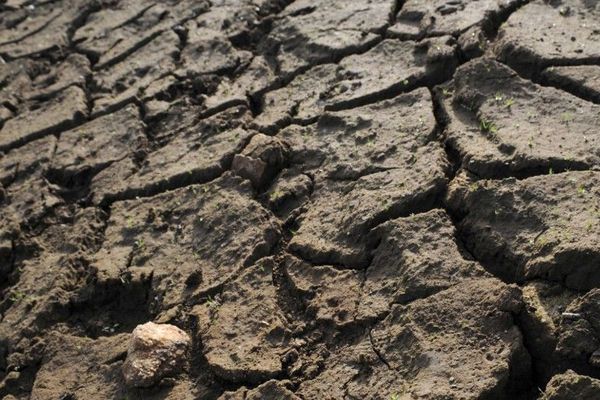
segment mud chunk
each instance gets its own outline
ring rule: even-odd
[[[350,108],[375,101],[379,98],[410,90],[416,87],[443,80],[445,76],[450,76],[456,63],[453,39],[448,37],[427,39],[421,42],[385,40],[365,53],[346,57],[337,64],[327,64],[318,66],[297,77],[284,87],[266,94],[263,101],[264,111],[257,117],[257,124],[267,130],[287,120],[298,121],[312,121],[325,110],[336,110]]]
[[[263,45],[267,49],[275,51],[280,71],[284,74],[291,74],[301,68],[325,62],[331,62],[342,56],[365,49],[376,41],[387,25],[395,3],[390,0],[359,0],[350,2],[323,0],[314,1],[300,0],[293,3],[284,10]]]
[[[187,33],[186,45],[182,51],[182,66],[177,73],[188,77],[219,73],[218,87],[215,93],[209,93],[204,105],[206,112],[242,104],[249,106],[247,95],[253,95],[275,82],[276,63],[270,55],[254,55],[249,51],[235,48],[246,48],[247,44],[259,45],[259,39],[263,36],[260,32],[264,24],[263,17],[275,14],[289,2],[267,0],[260,2],[248,0],[242,1],[213,1],[210,9],[186,23],[183,27]]]
[[[313,188],[313,182],[312,177],[295,169],[284,169],[277,177],[267,191],[264,196],[269,206],[278,217],[285,219],[294,215],[295,211],[308,202]]]
[[[247,122],[247,118],[245,114],[246,110],[241,107],[219,113],[208,118],[202,119],[201,114],[202,109],[189,96],[184,96],[172,102],[165,100],[167,108],[165,114],[154,122],[149,133],[157,143],[167,143],[181,132],[191,129],[196,126],[196,129],[209,129],[214,132],[219,132],[224,130],[233,129]]]
[[[31,395],[32,400],[58,399],[65,395],[69,395],[75,398],[123,398],[126,394],[121,371],[121,357],[126,352],[129,335],[125,334],[95,339],[85,338],[55,332],[51,332],[48,339],[44,357],[42,364],[35,378]],[[85,378],[85,384],[81,383]]]
[[[586,361],[593,367],[600,368],[598,361],[598,353],[600,353],[600,289],[592,289],[591,291],[573,301],[566,309],[563,314],[558,334],[557,352],[568,359],[579,360],[585,363]]]
[[[211,7],[207,11],[200,14],[194,18],[195,24],[200,28],[209,29],[216,32],[220,32],[223,36],[234,42],[238,42],[247,38],[251,35],[251,31],[260,24],[259,18],[269,12],[276,14],[279,9],[285,5],[285,1],[260,0],[256,1],[252,0],[240,0],[236,1],[226,0],[211,1]]]
[[[536,0],[527,4],[512,14],[508,20],[500,27],[496,49],[499,58],[511,65],[522,70],[526,73],[530,73],[550,65],[560,65],[580,63],[589,60],[600,58],[600,42],[598,38],[597,26],[600,22],[600,10],[597,3],[583,0],[564,0],[560,2],[548,2],[541,0]]]
[[[445,157],[436,146],[425,146],[415,155],[420,158],[412,166],[410,173],[399,168],[371,174],[349,182],[328,182],[316,183],[310,207],[299,219],[300,227],[292,239],[289,246],[292,251],[315,263],[331,263],[357,267],[366,266],[369,257],[365,250],[365,236],[368,231],[379,223],[395,216],[408,214],[431,206],[438,193],[442,190],[445,181],[444,170]]]
[[[3,106],[0,106],[0,126],[7,120],[13,117],[13,112],[7,107],[5,105],[1,105]]]
[[[523,286],[523,297],[525,304],[524,310],[519,316],[520,324],[531,355],[534,360],[534,372],[539,381],[547,382],[555,374],[566,369],[570,366],[574,367],[574,364],[556,352],[560,325],[563,319],[562,315],[566,308],[577,296],[576,292],[564,288],[560,285],[541,281],[535,281]]]
[[[469,279],[489,276],[478,263],[465,259],[455,241],[455,232],[448,216],[442,210],[434,210],[423,214],[393,220],[381,225],[369,234],[369,241],[380,244],[371,252],[372,259],[363,275],[351,270],[344,270],[328,266],[311,266],[292,257],[287,257],[285,263],[286,274],[293,287],[305,300],[308,312],[321,322],[333,323],[337,326],[343,326],[357,321],[374,320],[385,315],[394,304],[404,304],[419,298],[426,297]]]
[[[276,67],[272,61],[265,57],[260,55],[255,55],[252,59],[239,75],[234,78],[223,77],[216,89],[215,93],[207,97],[204,105],[207,111],[214,109],[241,104],[249,106],[248,101],[249,97],[255,99],[261,94],[273,86],[278,79],[276,73]]]
[[[82,87],[91,73],[89,60],[84,56],[79,54],[69,54],[64,61],[53,65],[44,61],[23,60],[19,59],[5,64],[0,64],[0,79],[3,83],[0,93],[4,104],[8,104],[16,113],[27,112],[29,108],[36,107],[66,88],[73,85]]]
[[[179,38],[174,32],[168,31],[154,38],[147,44],[136,50],[124,60],[110,67],[105,68],[94,74],[94,80],[97,90],[94,96],[94,115],[108,112],[123,104],[133,101],[138,96],[143,97],[144,90],[149,86],[176,68],[173,57],[178,51]]]
[[[588,65],[580,66],[550,67],[543,71],[542,76],[546,82],[575,94],[581,97],[595,102],[600,104],[600,66]]]
[[[85,93],[79,87],[73,86],[62,91],[55,97],[45,102],[38,108],[28,112],[24,112],[17,116],[7,121],[0,130],[0,151],[23,144],[27,142],[58,131],[67,129],[80,121],[87,113],[87,107]]]
[[[316,174],[318,178],[326,178],[339,181],[350,181],[374,173],[393,169],[402,165],[415,163],[417,157],[413,153],[418,151],[420,147],[425,146],[433,139],[435,124],[430,93],[425,89],[421,88],[394,98],[350,110],[324,113],[315,124],[305,127],[293,125],[277,134],[292,147],[290,162],[302,166],[305,171],[310,171]]]
[[[470,184],[462,175],[451,184],[447,201],[452,210],[464,216],[459,225],[459,232],[470,251],[499,276],[521,282],[527,279],[540,278],[564,283],[566,287],[578,290],[587,290],[600,285],[597,268],[600,258],[598,213],[600,209],[598,187],[600,172],[590,171],[586,172],[572,172],[534,177],[518,181],[512,178],[496,181],[482,181]]]
[[[548,384],[544,393],[540,398],[540,400],[568,400],[572,399],[585,400],[595,400],[600,392],[600,380],[586,376],[576,374],[573,370],[569,370],[564,373],[554,376]]]
[[[396,23],[387,30],[391,35],[405,39],[417,39],[426,36],[452,35],[457,36],[476,25],[483,26],[491,23],[494,19],[515,7],[523,1],[517,0],[511,0],[504,2],[498,2],[494,0],[473,1],[465,0],[452,1],[442,0],[429,1],[419,0],[408,0],[403,4],[396,18]]]
[[[470,28],[460,35],[457,41],[458,46],[461,50],[463,55],[468,59],[482,56],[489,43],[483,28],[477,25]]]
[[[55,68],[51,68],[48,72],[36,76],[32,81],[32,85],[31,89],[25,92],[27,99],[41,99],[50,97],[72,85],[76,85],[82,87],[86,84],[87,79],[91,73],[89,60],[84,56],[80,54],[69,54],[62,63],[58,64]]]
[[[148,28],[153,15],[153,3],[145,0],[135,0],[131,1],[117,1],[89,15],[85,24],[77,29],[73,35],[73,40],[77,45],[78,49],[85,53],[98,57],[126,38],[124,34],[128,29],[132,38],[136,37],[131,28],[135,28],[139,29]]]
[[[315,184],[310,206],[300,219],[300,227],[290,242],[290,249],[310,261],[321,264],[342,264],[348,266],[366,266],[368,257],[364,247],[366,235],[371,228],[387,219],[413,212],[431,203],[436,194],[444,186],[446,162],[445,155],[439,144],[430,142],[435,125],[429,93],[423,88],[392,99],[348,111],[330,112],[322,116],[316,124],[308,127],[293,126],[281,132],[279,136],[291,145],[290,163],[306,172],[310,171],[315,174]]]
[[[53,159],[51,169],[53,174],[60,175],[64,182],[82,173],[95,173],[111,164],[147,147],[143,124],[140,119],[137,107],[130,105],[116,112],[93,120],[75,129],[62,133]]]
[[[373,258],[366,272],[358,312],[358,319],[375,318],[385,314],[394,303],[406,303],[416,299],[426,297],[471,278],[487,276],[480,264],[465,258],[456,242],[454,228],[447,214],[440,210],[433,210],[425,213],[393,220],[377,227],[371,234],[379,244],[373,252]]]
[[[113,199],[130,198],[143,194],[152,194],[167,189],[198,182],[204,182],[216,178],[230,165],[234,155],[242,150],[252,132],[243,126],[250,119],[250,113],[242,106],[222,112],[204,120],[197,121],[196,107],[185,108],[180,112],[187,114],[182,118],[175,118],[161,127],[160,134],[164,134],[164,145],[149,153],[140,163],[130,156],[112,164],[95,176],[91,183],[91,189],[95,203],[100,203]],[[180,127],[177,122],[183,123]]]
[[[477,398],[479,393],[508,393],[511,385],[527,384],[520,379],[527,378],[529,357],[523,345],[519,329],[514,325],[513,318],[523,307],[519,288],[505,285],[494,279],[465,281],[464,282],[424,300],[419,300],[405,307],[396,306],[387,318],[372,331],[373,344],[392,369],[400,370],[412,366],[423,366],[412,386],[415,394],[432,396],[463,391],[457,398],[467,395]],[[474,330],[479,332],[474,343],[464,327],[464,322],[477,320],[485,315]],[[489,368],[497,373],[484,372]],[[417,338],[424,333],[424,339]],[[446,364],[449,368],[439,367]]]
[[[8,187],[11,183],[28,175],[38,173],[46,167],[51,158],[57,141],[54,136],[49,136],[29,143],[21,147],[12,150],[4,154],[0,152],[0,182],[4,187]]]
[[[331,266],[312,266],[292,256],[287,256],[284,262],[286,275],[292,286],[304,299],[307,307],[307,312],[320,323],[326,323],[341,327],[353,323],[355,319],[357,305],[360,291],[361,279],[358,271],[336,269]]]
[[[151,99],[144,102],[144,110],[145,116],[147,120],[155,120],[160,118],[165,117],[170,108],[171,104],[168,101]]]
[[[256,188],[261,188],[273,178],[281,169],[285,164],[287,160],[289,152],[288,145],[277,138],[268,136],[263,134],[256,134],[250,141],[241,154],[236,154],[233,160],[232,167],[232,171],[241,176],[250,180]]]
[[[262,384],[254,389],[248,389],[244,387],[234,392],[225,392],[218,400],[298,400],[300,399],[285,387],[285,382],[273,380],[267,382]]]
[[[587,168],[600,164],[600,137],[594,127],[600,123],[600,106],[582,100],[563,91],[537,85],[521,78],[512,70],[492,60],[478,59],[461,66],[456,74],[453,87],[445,90],[445,109],[449,117],[446,141],[462,155],[464,167],[479,176],[489,178],[530,173],[545,173],[551,168],[556,171]]]
[[[186,354],[189,348],[191,341],[188,335],[176,326],[165,324],[156,324],[152,322],[137,326],[132,333],[126,359],[122,368],[126,384],[130,387],[149,387],[159,382],[162,378],[176,374],[183,368],[186,360]]]
[[[518,288],[506,285],[495,279],[477,279],[466,281],[424,299],[417,300],[405,306],[399,305],[393,307],[389,316],[375,326],[369,335],[355,344],[336,350],[326,361],[322,372],[314,379],[301,383],[297,392],[300,397],[308,399],[327,398],[387,398],[403,396],[418,398],[435,398],[439,397],[476,399],[486,395],[509,398],[511,392],[528,380],[529,360],[518,328],[514,325],[513,316],[521,310],[522,302]]]
[[[2,20],[3,29],[0,35],[0,53],[5,54],[11,58],[24,57],[66,48],[68,44],[69,29],[81,15],[85,13],[90,4],[84,1],[74,0],[47,3],[9,13],[10,16],[14,16],[18,23],[8,16]]]
[[[59,218],[50,226],[49,221],[38,216],[36,226],[45,227],[33,240],[24,235],[13,238],[15,244],[13,252],[15,259],[10,279],[11,285],[0,305],[3,311],[3,318],[0,327],[0,336],[9,349],[15,345],[24,337],[32,337],[39,333],[45,331],[54,324],[68,318],[70,302],[76,297],[76,288],[84,285],[82,272],[84,263],[83,258],[94,252],[99,244],[104,227],[103,216],[100,210],[90,207]],[[50,214],[49,210],[35,203],[42,215]],[[38,188],[29,182],[25,189],[35,192]],[[2,214],[3,228],[8,227],[9,220]],[[15,222],[26,223],[26,219],[22,217]]]
[[[32,84],[32,79],[40,65],[29,59],[22,60],[18,59],[11,62],[0,63],[0,81],[3,85],[0,89],[0,94],[3,99],[2,104],[9,107],[3,113],[5,119],[9,119],[13,112],[17,112],[21,103],[25,101],[26,93]]]
[[[228,281],[242,269],[253,264],[255,260],[268,254],[279,238],[279,227],[273,216],[252,199],[253,191],[249,183],[236,176],[227,174],[207,185],[196,185],[171,191],[153,197],[113,203],[106,233],[106,240],[94,259],[93,267],[97,269],[98,285],[132,279],[137,282],[143,277],[152,277],[150,292],[153,307],[158,311],[167,310],[188,298],[200,296]]]
[[[231,72],[239,65],[242,60],[243,54],[236,50],[228,39],[221,32],[199,26],[196,21],[190,21],[185,26],[187,33],[186,45],[181,54],[181,62],[183,66],[178,73],[184,76],[191,77],[204,74],[220,74]]]
[[[88,18],[85,24],[74,33],[74,40],[82,53],[89,54],[98,59],[95,69],[102,69],[128,59],[130,54],[141,48],[161,34],[166,33],[174,33],[168,31],[188,19],[193,18],[202,12],[208,9],[209,3],[205,1],[185,0],[181,1],[153,2],[142,0],[134,1],[116,1],[92,14]],[[163,55],[157,54],[159,58]]]
[[[285,316],[277,304],[277,292],[272,280],[273,259],[263,259],[257,264],[244,270],[232,281],[224,285],[221,298],[196,307],[193,312],[199,317],[199,332],[204,348],[204,353],[208,363],[215,373],[224,380],[235,382],[259,382],[265,379],[273,378],[283,371],[281,357],[289,350],[291,335]]]
[[[59,188],[42,177],[39,170],[35,175],[28,176],[7,188],[2,195],[0,206],[0,210],[3,219],[9,227],[13,222],[15,226],[23,225],[34,224],[45,214],[50,210],[64,202],[59,195]]]

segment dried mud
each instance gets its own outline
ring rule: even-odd
[[[401,400],[482,399],[563,400],[600,398],[600,3],[594,0],[355,0],[131,0],[0,0],[0,396],[3,400],[162,399],[176,400],[343,399]],[[147,321],[177,325],[193,339],[183,370],[146,389],[127,387],[122,371],[132,330]]]

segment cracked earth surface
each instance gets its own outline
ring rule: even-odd
[[[600,399],[600,1],[591,0],[0,0],[0,397],[4,400],[162,399],[175,400],[359,400],[541,400]],[[127,387],[122,370],[132,329],[147,321],[177,325],[193,340],[183,370],[146,389]]]

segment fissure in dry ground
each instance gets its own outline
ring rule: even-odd
[[[93,0],[0,0],[0,397],[5,400],[148,399],[387,399],[600,399],[600,3],[594,0],[353,0]],[[146,389],[126,388],[121,371],[133,327],[149,321],[179,325],[194,341],[184,371]]]

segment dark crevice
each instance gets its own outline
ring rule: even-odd
[[[482,25],[482,29],[485,35],[490,42],[495,41],[497,37],[500,27],[508,20],[511,15],[527,4],[533,0],[520,0],[513,3],[508,7],[503,8],[498,12],[490,14],[484,21]]]
[[[389,26],[393,26],[395,23],[397,18],[398,12],[399,14],[406,0],[395,0],[391,11],[390,20]]]
[[[544,73],[549,70],[544,70],[540,75],[535,78],[534,82],[541,85],[556,88],[567,92],[586,101],[588,101],[596,104],[600,104],[600,86],[597,90],[585,86],[585,83],[576,81],[568,77],[551,76],[551,75]],[[598,71],[600,74],[600,63],[598,66]]]
[[[108,60],[103,63],[94,65],[94,70],[96,71],[109,68],[123,61],[128,57],[155,39],[162,34],[165,30],[157,30],[136,43],[126,50],[118,55]]]
[[[600,92],[590,88],[586,88],[583,83],[579,83],[567,77],[566,78],[548,76],[547,71],[554,67],[567,67],[590,66],[596,66],[600,68],[600,58],[591,60],[587,62],[580,60],[575,60],[571,63],[567,62],[561,63],[559,62],[535,65],[529,63],[525,66],[499,58],[496,60],[510,68],[518,74],[522,78],[530,81],[541,86],[555,88],[566,92],[583,100],[596,104],[600,104]]]
[[[260,101],[256,97],[251,95],[247,95],[247,100],[248,106],[253,116],[254,117],[256,117],[260,114],[261,110],[261,105]]]
[[[296,69],[291,73],[284,75],[277,71],[277,77],[274,82],[264,89],[251,94],[256,104],[261,106],[254,108],[255,115],[261,114],[264,108],[264,96],[268,93],[285,87],[291,83],[294,79],[315,67],[326,64],[337,64],[343,59],[349,56],[364,54],[379,44],[385,38],[382,36],[378,36],[377,39],[370,42],[364,46],[335,54],[330,57]],[[292,112],[291,114],[292,118],[296,114]],[[304,123],[310,123],[305,121],[304,121]]]
[[[540,369],[546,364],[548,363],[548,360],[543,360],[534,356],[535,352],[532,348],[533,344],[530,343],[531,333],[527,334],[527,329],[520,316],[515,316],[513,319],[515,325],[521,334],[523,346],[530,359],[531,363],[530,393],[526,393],[523,397],[524,400],[533,400],[538,399],[538,395],[543,392],[543,390],[548,382],[548,380],[542,377],[539,373]],[[551,348],[547,348],[548,354],[552,353],[556,349]],[[557,373],[565,372],[565,370],[559,371],[559,365],[555,366]]]
[[[99,2],[93,1],[86,5],[84,9],[71,23],[67,31],[67,42],[70,50],[74,50],[73,37],[77,30],[86,24],[90,15],[95,12],[101,10],[101,6]]]
[[[222,158],[219,165],[214,165],[200,170],[183,172],[158,181],[149,183],[143,187],[137,188],[130,188],[118,193],[108,194],[100,201],[99,206],[107,206],[116,201],[128,200],[136,198],[150,197],[155,196],[164,192],[186,187],[195,184],[206,184],[214,181],[230,170],[235,154],[228,154]],[[247,146],[253,135],[249,135],[239,146],[240,151]]]
[[[470,168],[469,164],[465,160],[466,155],[461,153],[460,149],[456,147],[455,143],[447,137],[444,133],[450,118],[447,113],[443,104],[444,88],[439,86],[431,90],[432,98],[434,102],[433,108],[440,134],[439,136],[446,152],[447,157],[451,164],[451,172],[448,176],[451,181],[461,169],[469,173],[470,177],[480,180],[500,180],[510,178],[514,178],[518,180],[522,180],[537,176],[547,175],[572,171],[582,171],[595,170],[598,166],[581,161],[569,160],[561,158],[525,161],[519,164],[518,168],[510,164],[500,161],[494,163],[490,162],[479,166],[475,169]]]
[[[410,92],[419,88],[424,87],[431,88],[444,82],[451,78],[455,70],[454,65],[444,65],[438,72],[430,73],[426,77],[406,83],[402,82],[397,83],[384,90],[358,98],[347,101],[336,103],[325,107],[325,111],[334,111],[345,110],[359,107],[394,98],[401,94]]]
[[[372,334],[372,330],[369,330],[369,340],[373,351],[377,356],[380,361],[389,369],[393,369],[385,358],[377,348],[374,343],[373,340]]]
[[[600,57],[593,57],[573,59],[571,58],[565,58],[549,60],[545,60],[534,54],[516,54],[507,50],[510,55],[502,54],[497,57],[497,60],[512,68],[523,78],[538,82],[543,81],[540,77],[542,72],[547,68],[556,67],[583,66],[600,66]]]
[[[132,45],[132,46],[121,53],[103,63],[94,65],[94,69],[95,71],[109,68],[123,61],[128,57],[170,29],[175,29],[175,33],[177,33],[178,27],[183,26],[188,21],[197,17],[205,11],[204,9],[198,9],[191,15],[178,21],[174,21],[170,26],[163,29],[158,29],[153,32]],[[149,10],[152,7],[148,7]]]
[[[302,254],[300,252],[296,251],[292,248],[287,248],[286,252],[304,262],[311,265],[313,267],[324,267],[322,266],[330,267],[339,271],[352,270],[364,270],[366,267],[349,266],[333,260],[329,260],[322,262],[315,261],[307,258]]]
[[[14,140],[10,143],[5,145],[0,145],[0,152],[6,152],[15,149],[35,140],[51,135],[56,135],[62,132],[76,127],[86,122],[85,116],[80,113],[77,113],[72,120],[63,121],[55,125],[29,134],[18,138]]]
[[[139,188],[130,188],[118,193],[107,194],[98,205],[102,206],[109,205],[117,201],[129,200],[137,198],[151,197],[169,191],[185,187],[194,184],[207,184],[220,178],[225,171],[215,167],[208,170],[181,173],[160,181],[150,183],[143,187]]]
[[[153,3],[149,3],[146,7],[142,9],[136,14],[132,16],[116,26],[110,28],[110,30],[105,33],[107,35],[116,30],[124,27],[127,25],[132,23],[143,17],[146,12],[157,4]]]
[[[24,35],[16,39],[10,40],[4,42],[0,42],[0,46],[17,43],[42,31],[55,20],[60,17],[60,12],[58,14],[51,18],[41,26],[37,29],[28,32]],[[8,61],[14,60],[10,56],[3,54],[3,58]]]

